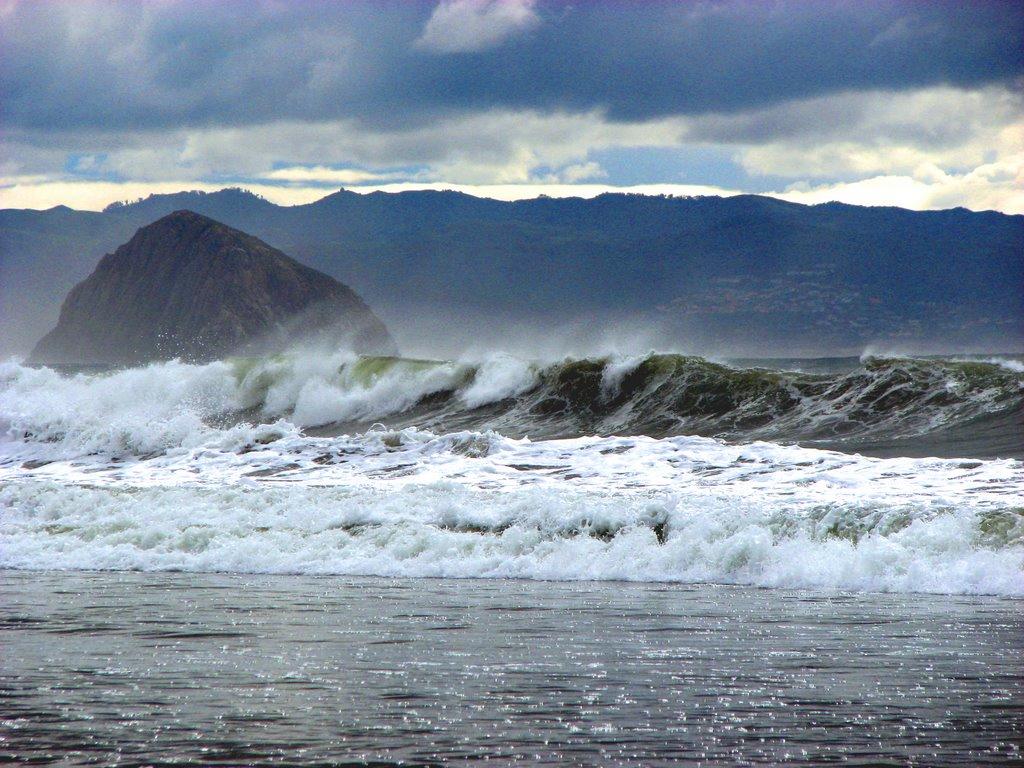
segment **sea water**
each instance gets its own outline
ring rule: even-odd
[[[704,585],[216,574],[8,572],[0,584],[0,760],[67,765],[432,765],[467,760],[519,765],[818,764],[955,766],[1019,764],[1024,743],[1024,603],[1019,598],[846,593]]]
[[[336,764],[343,760],[429,763],[465,757],[556,764],[655,764],[681,758],[699,762],[997,764],[1021,758],[1024,561],[1024,377],[1018,359],[829,361],[828,365],[728,365],[675,355],[537,363],[499,356],[477,363],[353,357],[339,353],[79,373],[0,365],[0,755],[67,764]]]

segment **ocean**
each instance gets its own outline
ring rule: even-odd
[[[807,591],[710,585],[115,572],[19,572],[4,573],[0,699],[0,761],[70,765],[439,765],[466,761],[527,765],[1005,765],[1021,762],[1024,686],[1020,656],[1024,626],[1020,600],[1009,598]]]
[[[499,355],[476,361],[435,361],[299,352],[199,365],[171,362],[134,369],[73,371],[0,364],[0,756],[73,765],[434,763],[467,758],[538,764],[650,765],[674,760],[780,764],[999,764],[1019,759],[1024,721],[1024,368],[1021,356],[717,361],[671,354],[535,362]]]

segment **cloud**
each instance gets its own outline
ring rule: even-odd
[[[1024,148],[1024,9],[1012,3],[902,2],[680,2],[444,0],[441,4],[372,2],[316,5],[275,2],[52,2],[0,2],[0,175],[7,178],[3,199],[14,205],[50,200],[57,189],[91,200],[132,185],[198,186],[255,185],[291,200],[337,185],[452,184],[492,190],[578,185],[581,190],[640,181],[696,181],[718,190],[742,189],[808,199],[898,200],[913,207],[961,205],[1017,210],[1015,159]]]
[[[375,173],[359,169],[345,168],[332,168],[321,165],[317,166],[296,166],[281,168],[262,174],[261,177],[269,182],[300,184],[314,184],[356,185],[372,183],[379,183],[402,178],[406,174],[392,173]]]
[[[584,162],[578,164],[566,166],[552,179],[567,184],[576,184],[583,182],[601,178],[606,178],[608,174],[597,162]]]
[[[0,145],[4,173],[19,182],[8,182],[2,198],[11,206],[34,206],[61,201],[55,194],[62,189],[91,208],[96,201],[131,197],[149,181],[166,189],[189,187],[215,189],[230,184],[252,185],[272,199],[291,202],[313,199],[327,187],[379,188],[389,184],[445,184],[480,190],[525,190],[576,185],[579,191],[617,187],[598,159],[605,152],[640,148],[700,152],[702,147],[714,157],[726,148],[751,178],[745,189],[805,202],[839,201],[923,208],[959,206],[1022,212],[1020,159],[1024,151],[1024,120],[1017,109],[1020,95],[1003,88],[964,91],[943,87],[893,95],[873,92],[840,96],[834,104],[817,99],[748,114],[672,118],[632,123],[617,122],[600,113],[489,112],[452,116],[428,125],[370,130],[352,121],[335,121],[113,134],[15,134]],[[711,177],[706,188],[717,193],[737,190],[735,183],[716,184]],[[813,126],[804,125],[809,115],[818,113]],[[956,114],[964,115],[953,127],[946,126]]]
[[[323,182],[349,184],[396,179],[394,168],[416,168],[414,180],[443,180],[458,183],[525,183],[548,177],[577,180],[602,173],[588,154],[613,147],[650,146],[677,147],[683,127],[677,119],[617,124],[598,112],[557,113],[493,111],[450,116],[429,124],[372,130],[352,121],[278,122],[247,127],[214,127],[188,130],[124,132],[102,136],[91,132],[41,135],[24,131],[5,137],[0,156],[13,158],[7,175],[31,174],[65,167],[64,156],[54,150],[59,144],[67,155],[99,155],[91,171],[112,180],[123,179],[149,180],[213,178],[312,181],[318,175]]]
[[[480,51],[497,46],[513,36],[537,26],[540,20],[534,9],[535,0],[441,0],[428,20],[422,34],[415,43],[420,48],[440,53],[459,53]]]
[[[1012,81],[1024,74],[1024,6],[1003,2],[857,3],[831,2],[661,2],[624,4],[621,0],[512,2],[449,0],[434,8],[420,3],[244,3],[234,0],[212,3],[167,0],[157,3],[40,0],[16,5],[0,19],[0,121],[9,128],[123,130],[245,126],[264,123],[351,120],[374,128],[425,123],[469,111],[602,111],[615,121],[638,122],[671,116],[736,113],[855,90],[900,91],[943,85],[967,88]],[[472,51],[466,56],[424,55],[428,51]]]
[[[963,174],[947,174],[937,170],[929,176],[902,176],[892,175],[876,176],[852,182],[811,185],[805,183],[795,184],[780,192],[772,192],[772,196],[798,203],[815,204],[833,201],[872,206],[887,205],[919,210],[932,210],[956,207],[964,207],[974,210],[993,210],[1014,214],[1024,214],[1024,152],[999,163],[986,164]]]
[[[736,157],[747,171],[756,174],[820,178],[837,177],[853,178],[874,174],[910,173],[924,164],[962,171],[983,164],[991,157],[1012,154],[1024,147],[1024,96],[1019,89],[997,86],[971,90],[939,87],[899,93],[872,91],[817,98],[737,115],[717,115],[694,119],[688,126],[687,139],[733,143],[742,149]]]

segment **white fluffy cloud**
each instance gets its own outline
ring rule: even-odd
[[[420,48],[440,53],[473,52],[495,47],[511,37],[538,25],[540,20],[534,9],[535,0],[442,0],[433,12],[416,44]]]
[[[390,173],[375,173],[359,169],[345,168],[333,168],[320,165],[316,166],[295,166],[280,168],[261,175],[269,183],[278,183],[298,185],[309,184],[362,185],[373,183],[380,183],[404,177],[402,174]]]
[[[834,200],[859,205],[889,205],[919,210],[940,209],[962,206],[975,210],[996,210],[1008,213],[1024,214],[1024,153],[995,163],[986,164],[962,174],[949,174],[933,168],[930,173],[916,176],[896,175],[882,175],[851,182],[829,183],[817,185],[798,183],[772,195],[791,201],[810,204],[820,203]]]
[[[940,87],[903,93],[875,92],[853,93],[822,99],[811,99],[735,116],[712,116],[691,120],[688,137],[729,141],[741,147],[736,158],[748,172],[767,175],[851,180],[875,174],[918,174],[920,169],[931,166],[949,171],[963,172],[1024,151],[1024,95],[1019,91],[1001,87],[967,90]]]
[[[897,94],[870,92],[826,100],[809,100],[792,106],[789,110],[773,109],[774,114],[736,118],[754,124],[772,123],[777,127],[770,139],[737,145],[736,160],[751,175],[794,179],[777,196],[798,202],[813,203],[835,200],[862,205],[891,205],[917,209],[934,209],[961,206],[977,210],[997,210],[1009,213],[1024,213],[1024,97],[1019,90],[994,87],[969,91],[944,87]]]

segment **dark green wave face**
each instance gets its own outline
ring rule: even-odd
[[[1005,457],[1024,457],[1024,373],[999,362],[901,358],[872,358],[851,362],[838,372],[812,373],[761,367],[740,367],[677,354],[653,354],[627,362],[603,358],[571,359],[545,366],[533,366],[533,381],[513,395],[474,406],[464,395],[482,375],[483,366],[394,358],[363,358],[342,366],[338,375],[351,387],[370,387],[382,376],[400,372],[411,380],[446,369],[448,382],[414,399],[407,407],[382,415],[317,426],[309,431],[322,434],[359,430],[379,421],[390,427],[418,426],[437,432],[491,429],[512,437],[552,438],[586,435],[711,436],[733,441],[765,440],[794,443],[874,455]]]

